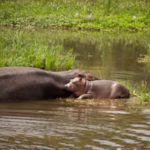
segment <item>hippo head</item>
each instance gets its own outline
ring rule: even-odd
[[[78,76],[70,80],[70,82],[65,85],[65,88],[70,91],[72,92],[77,96],[79,96],[84,93],[86,81],[85,76],[82,74],[78,74]]]

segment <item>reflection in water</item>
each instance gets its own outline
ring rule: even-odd
[[[77,37],[73,39],[65,39],[64,41],[64,45],[65,49],[72,48],[76,54],[77,56],[77,62],[79,63],[79,67],[82,69],[89,71],[96,74],[98,76],[103,78],[116,80],[120,79],[124,80],[128,80],[132,81],[137,82],[144,80],[148,81],[150,84],[150,74],[149,74],[145,64],[142,64],[138,63],[137,59],[148,52],[145,50],[147,49],[150,39],[148,34],[115,34],[99,33],[95,34],[90,33],[80,37]]]
[[[83,105],[82,101],[74,102],[66,102],[65,100],[57,101],[41,101],[21,103],[5,103],[0,106],[0,145],[1,149],[38,149],[42,150],[55,149],[98,149],[109,150],[107,149],[116,150],[119,148],[132,149],[137,146],[141,150],[150,148],[150,122],[149,113],[144,113],[143,109],[136,111],[130,109],[126,103],[122,108],[123,102],[119,100],[117,106],[114,100],[115,109],[110,107],[108,111],[109,104],[105,103],[107,105],[107,109],[104,109],[104,99],[102,103],[97,101],[93,101],[93,105],[89,105],[90,101]]]

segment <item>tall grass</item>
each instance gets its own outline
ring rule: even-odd
[[[147,0],[12,0],[1,0],[0,5],[0,23],[3,25],[12,25],[35,26],[45,27],[50,26],[63,26],[85,28],[91,28],[103,30],[109,29],[118,30],[135,30],[133,31],[140,30],[149,30],[150,26],[150,2]]]
[[[3,35],[0,38],[1,43],[0,44],[0,66],[29,66],[42,68],[46,69],[57,70],[68,69],[72,68],[73,64],[74,64],[75,58],[72,53],[72,50],[64,50],[63,45],[59,44],[58,44],[51,46],[47,44],[40,42],[39,42],[37,38],[27,37],[30,35],[25,32],[17,30],[14,34],[10,35],[12,32],[5,35],[1,34]]]

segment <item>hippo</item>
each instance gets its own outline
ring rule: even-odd
[[[73,79],[69,80],[71,81],[65,85],[66,89],[74,93],[75,96],[79,99],[96,99],[107,98],[112,99],[125,98],[129,98],[130,96],[129,90],[125,87],[119,83],[115,81],[107,80],[101,80],[89,81],[85,79],[83,75],[79,74],[81,75],[79,75]]]
[[[0,70],[0,102],[5,101],[11,101],[32,100],[37,99],[35,100],[42,99],[49,99],[64,98],[68,97],[73,94],[72,93],[71,91],[66,90],[66,88],[64,88],[65,83],[66,84],[72,79],[79,73],[81,73],[86,79],[87,80],[95,80],[99,79],[95,77],[77,69],[65,71],[57,72],[48,71],[41,69],[30,67],[1,67]]]

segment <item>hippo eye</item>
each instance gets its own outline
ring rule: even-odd
[[[76,85],[79,83],[75,82],[71,82]]]
[[[72,83],[76,85],[78,83],[76,81],[72,81]]]
[[[74,85],[78,87],[79,87],[83,84],[77,83],[79,82],[74,82]]]

